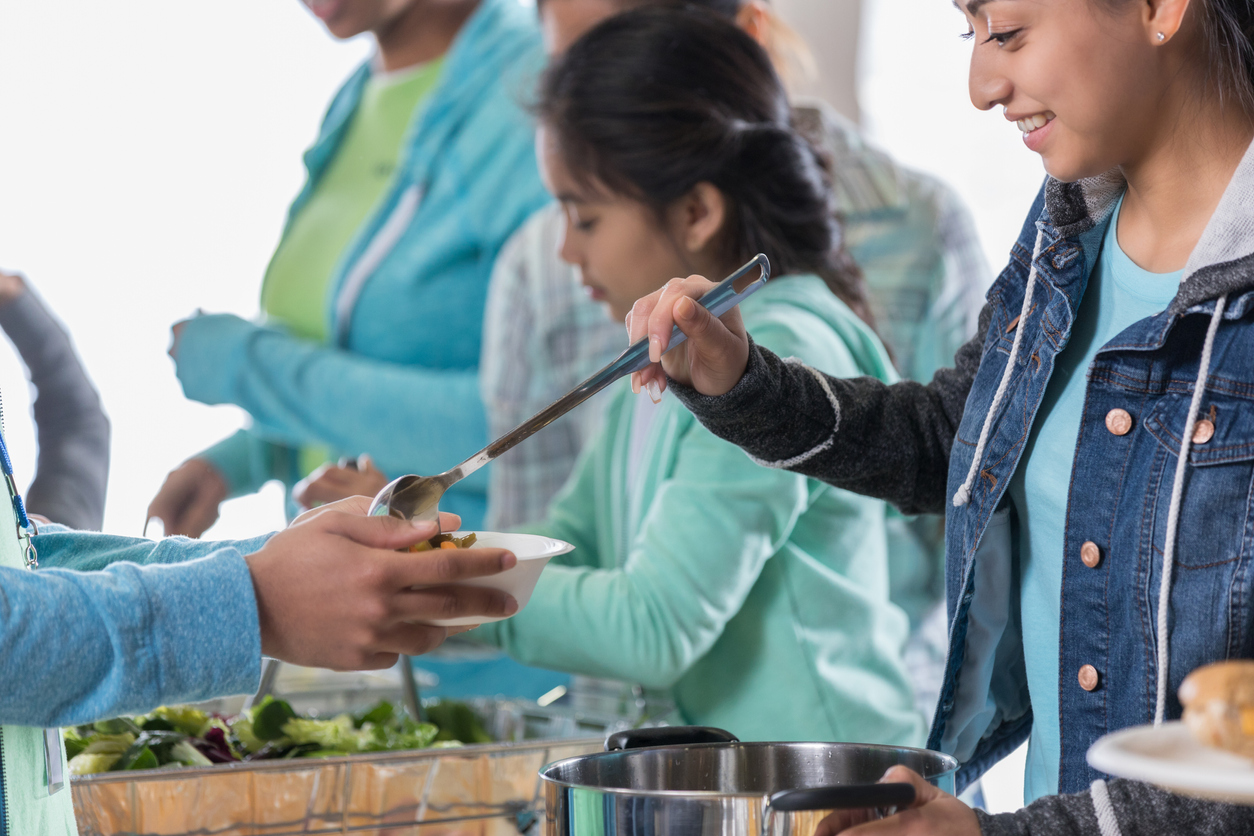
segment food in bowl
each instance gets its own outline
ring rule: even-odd
[[[1254,759],[1254,660],[1232,660],[1203,666],[1190,673],[1181,684],[1178,696],[1184,708],[1183,721],[1198,741],[1206,745],[1230,751]]]
[[[457,537],[451,534],[442,533],[425,541],[415,544],[409,548],[410,553],[414,553],[438,549],[469,549],[477,543],[477,535],[473,532],[461,537]]]
[[[484,549],[503,549],[511,552],[518,558],[515,566],[498,574],[462,582],[463,585],[498,589],[512,595],[518,603],[520,612],[527,605],[542,571],[551,559],[574,551],[574,545],[540,535],[498,532],[456,532],[449,535],[455,543],[474,536],[473,547]],[[426,622],[437,626],[464,627],[503,620],[505,618],[467,617],[433,620]]]

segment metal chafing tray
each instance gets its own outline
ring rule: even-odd
[[[155,770],[127,773],[106,773],[74,780],[72,792],[81,836],[294,836],[298,834],[368,834],[372,836],[511,836],[543,831],[543,797],[538,774],[541,767],[552,761],[600,751],[602,736],[572,740],[551,740],[353,756],[318,760],[264,761],[206,768]]]
[[[100,774],[74,778],[71,785],[80,836],[294,836],[298,834],[365,834],[369,836],[513,836],[543,833],[544,798],[539,776],[541,767],[554,761],[600,751],[607,734],[665,719],[669,707],[645,698],[639,690],[613,683],[585,681],[561,704],[544,706],[528,700],[485,698],[465,699],[499,743],[448,748],[357,755],[337,758],[261,761],[200,768],[177,768]],[[295,668],[281,675],[279,689],[298,710],[328,715],[366,706],[380,698],[399,700],[402,690],[394,672],[343,675]],[[230,714],[239,711],[242,697],[201,704],[207,710]]]

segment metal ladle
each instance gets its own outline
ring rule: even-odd
[[[533,417],[498,439],[456,467],[437,476],[404,475],[391,482],[376,495],[370,507],[370,515],[390,515],[401,519],[438,520],[438,503],[448,488],[476,471],[624,376],[644,369],[650,364],[648,338],[638,341],[612,362]],[[698,302],[719,318],[764,285],[770,278],[770,262],[764,254],[758,254],[702,297]],[[682,343],[687,337],[675,326],[667,351]],[[738,292],[736,286],[757,268],[761,274]]]

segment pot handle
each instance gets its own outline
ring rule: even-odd
[[[735,743],[740,741],[729,732],[717,728],[696,726],[673,726],[627,730],[610,735],[606,740],[604,747],[606,752],[657,746],[679,746],[706,743]]]
[[[806,789],[790,790],[774,793],[769,800],[769,810],[776,812],[794,812],[837,809],[844,809],[906,807],[914,802],[916,794],[912,784],[901,782],[894,783],[855,784]]]

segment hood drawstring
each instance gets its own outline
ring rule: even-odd
[[[1091,797],[1101,836],[1122,836],[1122,832],[1111,800],[1106,782],[1102,779],[1097,779],[1091,783]]]
[[[1157,616],[1157,692],[1154,725],[1162,724],[1164,718],[1169,672],[1168,621],[1170,589],[1174,564],[1176,536],[1182,499],[1184,477],[1194,431],[1210,369],[1213,346],[1218,326],[1222,318],[1227,298],[1225,294],[1217,300],[1206,335],[1196,380],[1179,450],[1168,516]]]
[[[993,400],[984,421],[969,471],[962,485],[952,499],[953,507],[961,507],[969,501],[972,489],[986,446],[994,417],[1008,389],[1009,381],[1014,369],[1031,308],[1037,273],[1036,262],[1040,252],[1043,240],[1043,231],[1038,231],[1036,239],[1023,303],[1009,358]]]

